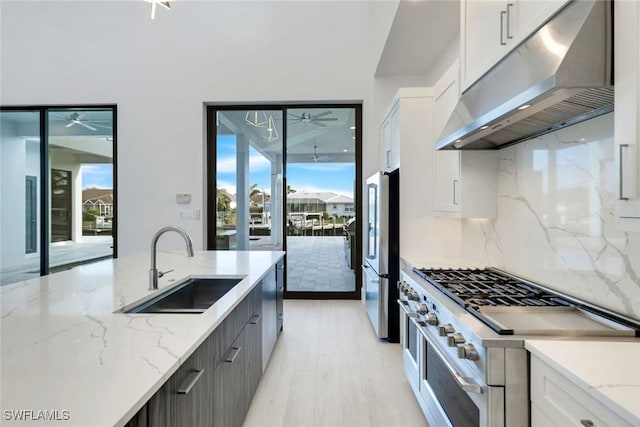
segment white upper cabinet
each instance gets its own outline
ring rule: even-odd
[[[616,196],[618,200],[618,217],[630,220],[630,225],[636,229],[640,229],[640,157],[640,135],[639,131],[640,115],[640,8],[640,3],[633,1],[624,1],[615,3],[614,13],[615,31],[614,37],[615,43],[614,49],[615,91],[615,159],[617,167],[617,177]]]
[[[464,218],[494,218],[496,214],[497,168],[497,159],[495,151],[460,151],[440,150],[433,153],[433,172],[432,211],[434,216],[446,216]],[[434,128],[433,145],[452,114],[459,99],[459,64],[457,60],[445,73],[434,87]]]
[[[462,92],[470,86],[534,31],[544,23],[567,3],[567,0],[515,0],[511,1],[479,0],[463,0],[461,7],[461,70]]]
[[[381,145],[382,149],[381,156],[381,170],[386,171],[391,171],[400,167],[400,144],[399,111],[399,104],[396,102],[384,121],[381,128],[381,133],[382,141]]]

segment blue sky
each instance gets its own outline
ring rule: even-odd
[[[113,188],[113,164],[82,164],[82,185],[83,189],[94,187],[98,188],[107,189]]]
[[[297,191],[316,192],[332,192],[352,197],[355,177],[355,163],[311,163],[293,163],[287,166],[287,184]],[[218,188],[223,188],[232,194],[236,194],[236,140],[234,135],[219,135],[217,141],[217,176]],[[271,169],[270,162],[255,150],[250,148],[250,184],[257,184],[259,189],[264,188],[265,192],[270,193],[270,179]]]

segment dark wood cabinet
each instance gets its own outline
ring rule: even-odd
[[[247,349],[245,346],[246,330],[243,330],[221,362],[219,363],[214,372],[214,390],[213,388],[214,402],[213,408],[214,416],[213,427],[238,427],[242,426],[247,407],[246,403],[244,373],[247,354]]]
[[[205,340],[137,414],[130,420],[126,427],[241,427],[262,375],[262,283],[259,283],[252,291]]]

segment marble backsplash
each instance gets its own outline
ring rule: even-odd
[[[498,194],[497,219],[462,219],[462,257],[481,264],[499,267],[565,293],[640,320],[640,233],[623,231],[617,224],[615,200],[616,180],[614,160],[613,117],[612,113],[499,151]]]

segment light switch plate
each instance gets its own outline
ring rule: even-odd
[[[181,204],[189,204],[191,201],[191,194],[187,193],[180,193],[176,194],[176,203]]]

